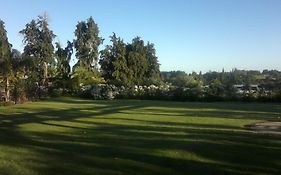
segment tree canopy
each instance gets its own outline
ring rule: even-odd
[[[76,56],[78,60],[76,67],[79,66],[85,67],[91,69],[97,69],[97,65],[99,53],[99,46],[102,44],[103,40],[99,35],[99,30],[98,26],[95,22],[91,16],[87,21],[83,21],[79,22],[76,26],[75,35],[76,39],[74,41],[74,46],[76,50]]]
[[[112,45],[107,45],[104,50],[101,51],[101,61],[100,59],[101,70],[106,80],[118,86],[123,85],[123,86],[138,85],[143,85],[158,84],[161,82],[160,77],[160,73],[158,59],[156,55],[156,51],[153,44],[149,42],[146,46],[143,40],[139,37],[134,38],[131,43],[125,44],[121,38],[116,36],[115,32],[110,38]]]

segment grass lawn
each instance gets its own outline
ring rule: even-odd
[[[60,98],[8,107],[0,107],[0,175],[76,175],[83,174],[94,175],[99,174],[104,175],[133,174],[146,175],[154,174],[159,175],[171,174],[194,175],[209,175],[232,174],[244,175],[281,174],[281,136],[260,134],[244,129],[244,125],[266,120],[281,120],[281,104],[243,103],[201,103],[179,102],[142,101],[134,100],[106,101],[95,101],[70,98]]]

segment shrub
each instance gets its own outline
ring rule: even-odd
[[[6,102],[0,102],[0,106],[10,106],[16,104],[14,102],[10,101]]]
[[[123,87],[125,86],[117,87],[115,85],[101,84],[90,86],[91,85],[84,86],[83,85],[77,93],[79,97],[88,98],[99,100],[124,99],[133,99],[156,100],[165,100],[188,101],[209,101],[207,102],[216,101],[261,101],[265,102],[270,101],[281,101],[281,95],[278,96],[278,92],[268,95],[270,94],[259,92],[251,92],[242,94],[238,94],[233,90],[226,93],[219,85],[219,88],[212,86],[206,86],[184,87],[177,87],[166,84],[158,86],[153,85],[147,86],[139,86]]]
[[[59,97],[63,95],[65,95],[64,92],[63,88],[54,88],[56,89],[51,89],[50,93],[49,93],[51,97]]]

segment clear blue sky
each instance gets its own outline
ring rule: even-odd
[[[0,10],[0,18],[5,21],[10,43],[19,50],[23,50],[22,37],[17,32],[24,28],[25,24],[46,11],[50,17],[50,24],[52,29],[58,37],[56,39],[63,44],[68,40],[74,39],[74,32],[77,21],[85,20],[91,15],[98,24],[101,32],[101,36],[106,39],[106,43],[108,43],[108,37],[114,32],[128,43],[134,36],[140,36],[146,41],[150,41],[155,43],[161,66],[161,70],[165,71],[172,70],[183,70],[188,72],[201,70],[204,72],[211,70],[219,71],[223,68],[228,71],[233,68],[246,69],[276,69],[281,70],[281,0],[138,0],[82,0],[78,1],[72,0],[2,0]]]

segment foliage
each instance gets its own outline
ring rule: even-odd
[[[56,41],[56,50],[52,44],[55,37],[53,32],[49,27],[47,16],[46,14],[26,24],[24,29],[19,32],[23,35],[24,53],[12,48],[8,40],[3,20],[0,23],[0,89],[4,95],[6,101],[10,100],[16,103],[20,103],[29,100],[35,100],[42,97],[68,95],[79,95],[87,98],[100,99],[126,98],[141,99],[175,100],[190,101],[280,101],[281,72],[276,70],[251,71],[234,69],[229,71],[198,73],[194,72],[188,73],[181,71],[160,72],[160,65],[154,44],[150,42],[146,42],[139,37],[134,37],[130,43],[126,43],[114,33],[110,38],[111,43],[107,45],[99,52],[99,48],[103,42],[102,38],[99,34],[99,29],[93,18],[91,17],[85,21],[81,21],[76,25],[75,34],[75,38],[72,42],[68,41],[66,47],[62,47],[60,43]],[[74,52],[73,47],[76,51],[77,62],[71,69],[71,58]]]
[[[190,88],[195,87],[203,84],[202,83],[200,80],[197,80],[191,75],[186,74],[184,71],[172,71],[170,72],[161,72],[161,76],[164,82],[169,83],[170,83],[175,86],[182,87],[188,87]]]
[[[143,85],[145,80],[145,74],[148,68],[148,63],[146,57],[146,53],[144,43],[145,42],[138,37],[137,37],[133,39],[131,44],[127,45],[127,62],[129,69],[129,74],[131,75],[132,79],[132,85]]]
[[[49,27],[48,20],[46,15],[42,16],[38,16],[38,18],[36,21],[34,20],[27,24],[26,25],[25,29],[21,30],[20,32],[23,36],[24,38],[23,43],[25,44],[24,48],[24,52],[23,54],[25,58],[30,60],[31,65],[27,67],[29,68],[33,68],[32,72],[33,71],[39,72],[38,73],[39,78],[40,76],[40,80],[47,78],[48,70],[48,68],[54,61],[53,53],[54,49],[52,42],[55,37],[52,30],[49,29]]]
[[[97,69],[98,56],[99,54],[98,49],[101,44],[102,44],[103,40],[99,35],[99,30],[98,26],[95,22],[91,16],[87,21],[83,21],[79,22],[76,26],[75,34],[76,38],[74,41],[74,46],[76,50],[76,56],[78,60],[76,67],[80,66],[85,67],[91,69]]]
[[[19,32],[23,35],[24,51],[23,56],[26,61],[26,67],[27,84],[29,86],[27,91],[29,97],[36,97],[40,98],[46,94],[46,88],[48,87],[49,69],[51,69],[55,62],[54,57],[54,48],[52,42],[55,37],[53,31],[49,29],[48,19],[46,13],[42,16],[38,16],[38,20],[32,20],[30,23],[26,24],[25,28]],[[36,92],[36,94],[33,93]]]
[[[0,107],[3,106],[10,106],[14,105],[14,102],[10,101],[2,102],[0,100]]]
[[[66,93],[67,89],[70,89],[71,87],[71,78],[70,80],[71,72],[71,67],[70,65],[71,57],[73,53],[73,42],[72,44],[69,40],[67,43],[67,46],[64,48],[61,47],[60,43],[57,42],[56,45],[55,58],[56,56],[56,74],[54,84],[53,86],[58,89],[62,88],[63,90],[62,94],[63,93]]]
[[[101,71],[103,76],[108,83],[113,84],[119,86],[123,86],[121,85],[127,86],[131,84],[131,76],[129,72],[129,68],[127,64],[126,52],[126,45],[120,37],[117,38],[116,34],[115,33],[110,37],[111,39],[112,45],[107,45],[104,50],[101,51],[101,58],[99,62],[101,66]]]
[[[56,47],[57,49],[55,53],[57,63],[56,64],[57,69],[60,78],[65,79],[69,78],[71,71],[70,63],[72,54],[73,54],[73,42],[72,44],[69,40],[67,43],[67,46],[63,49],[60,44],[61,43],[56,43]]]
[[[6,95],[6,101],[9,101],[10,93],[10,80],[12,75],[12,71],[11,54],[11,45],[8,41],[7,32],[5,29],[4,23],[0,18],[0,78],[2,77],[4,84]],[[0,86],[1,88],[1,83]]]
[[[119,86],[125,86],[127,87],[135,85],[149,85],[154,84],[158,85],[161,83],[159,65],[158,60],[154,46],[151,42],[145,45],[143,40],[139,37],[134,38],[131,43],[125,44],[121,38],[116,36],[115,32],[111,38],[112,45],[107,45],[104,50],[101,51],[101,58],[100,62],[101,68],[102,73],[108,83],[113,84]]]
[[[6,77],[11,71],[11,45],[8,40],[7,33],[7,31],[5,29],[4,23],[1,19],[0,21],[0,73],[1,75]]]
[[[162,83],[161,81],[160,74],[160,65],[158,61],[158,57],[156,55],[156,51],[155,47],[153,43],[148,42],[146,46],[145,45],[146,55],[148,66],[145,75],[146,78],[145,83],[147,85],[152,85],[150,84],[157,85],[158,85]]]
[[[86,68],[82,67],[78,67],[80,68],[75,69],[71,78],[73,83],[74,89],[79,89],[81,87],[89,85],[93,85],[103,83],[105,82],[103,78],[101,76],[99,72],[90,70]]]
[[[26,91],[26,86],[25,82],[26,83],[24,79],[16,79],[13,84],[12,94],[11,92],[12,99],[16,104],[25,102],[26,100],[27,102]]]

